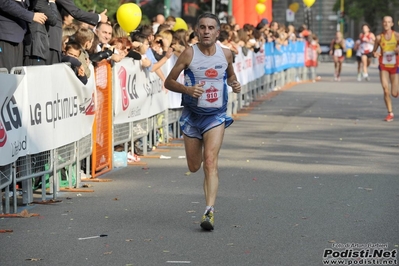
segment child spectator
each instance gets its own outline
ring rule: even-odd
[[[82,51],[78,59],[81,63],[84,69],[85,74],[88,79],[91,75],[90,71],[89,66],[91,63],[89,57],[89,55],[87,51],[91,48],[94,40],[94,32],[91,30],[83,28],[79,28],[74,35],[74,41],[81,45]]]
[[[76,33],[77,29],[75,25],[70,25],[72,26],[67,26],[63,27],[62,32],[62,51],[64,54],[65,50],[66,42],[67,44],[70,40],[73,41],[73,37],[72,36]]]
[[[88,79],[86,75],[85,74],[84,69],[81,62],[78,59],[82,51],[82,48],[79,43],[73,41],[67,43],[65,48],[65,52],[62,57],[62,62],[68,62],[71,64],[71,68],[72,68],[76,75],[83,84],[87,84]]]
[[[151,60],[147,58],[146,53],[149,48],[149,42],[146,36],[140,33],[137,33],[132,35],[132,41],[140,43],[141,44],[137,47],[133,48],[134,50],[140,54],[141,54],[141,63],[142,67],[149,69],[152,65],[152,64]]]

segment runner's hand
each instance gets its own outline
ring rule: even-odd
[[[199,98],[203,94],[204,90],[203,88],[204,84],[197,84],[191,87],[186,87],[186,94],[187,94],[195,98]]]
[[[231,82],[233,83],[227,84],[231,87],[232,87],[233,92],[236,93],[240,93],[241,91],[241,86],[239,82],[235,80],[236,81]]]
[[[377,52],[373,52],[373,56],[376,58],[381,56],[381,54],[380,53],[376,51]]]

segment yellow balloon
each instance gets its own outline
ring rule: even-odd
[[[289,8],[290,10],[295,13],[298,11],[300,6],[299,3],[295,2],[291,4],[290,3]]]
[[[258,3],[265,3],[267,1],[265,0],[258,0]]]
[[[266,7],[265,5],[261,3],[257,3],[255,7],[256,12],[260,15],[262,14],[266,11]]]
[[[352,56],[352,49],[347,49],[346,53],[346,57],[349,58],[353,57]]]
[[[303,0],[304,4],[308,7],[310,8],[315,2],[317,0]]]
[[[176,22],[172,30],[175,31],[181,29],[188,30],[188,27],[186,23],[182,18],[176,17]]]
[[[142,14],[141,10],[139,6],[133,3],[125,3],[127,4],[122,4],[117,10],[116,15],[118,23],[124,31],[128,33],[132,32],[138,27],[140,23],[142,18]]]

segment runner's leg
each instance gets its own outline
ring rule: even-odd
[[[384,100],[388,113],[392,113],[392,104],[390,94],[390,86],[389,88],[390,75],[388,71],[386,71],[382,70],[381,72],[380,70],[380,79],[384,94]]]
[[[202,146],[203,140],[186,136],[185,134],[183,137],[184,138],[184,142],[186,154],[186,158],[188,167],[191,172],[195,172],[199,170],[201,166],[202,160]]]
[[[206,202],[206,206],[214,206],[216,199],[218,188],[218,159],[219,153],[222,143],[225,129],[224,124],[220,125],[208,131],[203,135],[204,139],[204,165],[203,167],[205,176],[204,183],[204,190]]]
[[[362,55],[361,58],[363,66],[363,77],[367,78],[368,76],[368,59],[367,55]]]
[[[398,97],[398,93],[399,93],[398,89],[399,83],[399,78],[398,76],[399,74],[392,74],[390,75],[391,89],[391,95],[396,98]]]

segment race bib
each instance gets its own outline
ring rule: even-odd
[[[342,49],[337,49],[335,50],[334,51],[334,56],[338,57],[342,57],[343,53]]]
[[[198,100],[198,104],[197,105],[198,107],[207,108],[218,108],[222,107],[223,103],[223,91],[224,85],[223,81],[200,81],[200,84],[204,84],[203,89],[205,90],[204,92]]]
[[[390,51],[388,52],[384,52],[383,55],[382,63],[385,65],[394,65],[392,66],[396,65],[396,55],[394,51]]]

